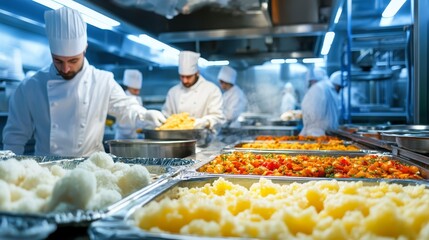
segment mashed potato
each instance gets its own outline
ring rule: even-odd
[[[88,210],[101,209],[146,186],[151,182],[150,175],[146,168],[140,165],[130,165],[123,163],[114,163],[113,159],[107,153],[101,152],[92,155],[85,161],[79,164],[75,169],[71,170],[65,169],[58,165],[54,165],[49,167],[44,167],[40,165],[33,159],[27,159],[19,161],[13,158],[4,161],[0,161],[0,210],[25,213],[35,213],[57,211],[67,211],[77,209]]]
[[[159,202],[152,202],[136,211],[134,217],[136,225],[145,230],[155,232],[165,232],[177,234],[187,234],[203,236],[282,239],[427,239],[429,231],[429,191],[424,185],[418,186],[404,186],[396,184],[379,183],[373,186],[366,186],[361,182],[313,181],[305,183],[293,183],[289,185],[280,185],[263,178],[248,189],[220,178],[211,185],[207,184],[200,188],[180,188],[177,199],[164,198]]]

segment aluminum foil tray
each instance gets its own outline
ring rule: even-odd
[[[154,233],[142,230],[135,225],[133,215],[138,208],[146,205],[154,201],[160,201],[165,198],[175,199],[178,195],[178,189],[185,187],[189,188],[202,187],[206,184],[211,184],[220,177],[218,176],[209,175],[207,176],[184,176],[181,178],[175,178],[159,186],[148,194],[146,198],[142,198],[132,206],[123,209],[112,216],[93,222],[88,231],[91,239],[176,239],[180,240],[191,239],[195,240],[206,239],[244,239],[242,238],[221,238],[183,235],[163,233]],[[343,181],[347,182],[354,181],[362,181],[364,185],[374,185],[383,182],[399,184],[404,186],[411,185],[424,185],[429,188],[428,182],[409,180],[381,179],[336,179],[338,182]],[[253,184],[259,181],[260,177],[254,176],[234,175],[236,176],[223,176],[224,179],[233,183],[248,188]],[[331,180],[333,179],[299,178],[264,177],[275,183],[282,185],[291,184],[296,182],[303,183],[313,180]]]
[[[408,165],[415,166],[418,168],[422,176],[425,180],[429,180],[429,169],[427,165],[422,165],[416,161],[392,155],[391,153],[385,152],[367,151],[369,152],[354,152],[332,151],[329,152],[321,151],[271,151],[249,150],[244,151],[256,154],[275,154],[298,155],[306,155],[329,156],[344,156],[355,157],[364,156],[369,154],[373,155],[386,156],[393,160],[395,160]],[[205,165],[209,164],[215,157],[221,154],[226,154],[238,151],[235,149],[224,149],[218,153],[208,157],[195,164],[186,170],[187,174],[195,176],[202,175],[230,176],[235,176],[235,174],[212,174],[201,172],[198,170]],[[288,176],[278,176],[284,178],[291,178]],[[307,177],[297,177],[300,178],[309,178]],[[334,178],[337,179],[343,179],[341,178]],[[316,179],[322,179],[321,177]],[[358,178],[361,179],[366,179],[364,178]]]
[[[148,170],[152,178],[152,183],[144,188],[103,209],[97,210],[81,210],[66,212],[61,212],[38,214],[27,214],[8,212],[0,212],[0,217],[5,216],[13,217],[15,219],[20,219],[24,222],[31,218],[46,220],[50,223],[62,226],[88,226],[90,222],[101,218],[111,214],[119,210],[133,201],[139,198],[151,189],[169,178],[178,174],[186,168],[195,163],[195,161],[190,159],[170,158],[134,158],[112,157],[115,162],[121,162],[129,164],[137,164],[145,166]],[[14,158],[18,160],[22,160],[31,158],[37,161],[42,166],[58,165],[66,169],[73,169],[80,163],[86,160],[88,158],[80,157],[74,158],[70,157],[46,156],[24,156],[20,155],[14,156],[3,156],[0,152],[0,161],[10,158]],[[0,227],[0,237],[2,232]]]
[[[311,150],[289,149],[265,149],[251,148],[241,147],[245,144],[254,143],[263,143],[267,141],[261,140],[252,140],[250,141],[240,141],[235,143],[231,145],[226,146],[225,149],[231,149],[239,151],[243,151],[254,150],[264,152],[298,152],[313,153],[317,153],[322,152],[327,154],[332,153],[346,153],[344,154],[356,152],[361,153],[376,153],[378,152],[367,148],[364,146],[354,142],[350,141],[344,141],[344,145],[349,146],[351,145],[356,147],[360,149],[358,150],[349,151],[343,150]],[[280,141],[280,143],[299,143],[303,144],[308,143],[316,143],[318,142],[300,141]]]

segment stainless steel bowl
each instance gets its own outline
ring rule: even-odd
[[[106,142],[109,146],[110,153],[116,156],[121,157],[134,157],[157,158],[182,158],[190,156],[195,155],[196,147],[196,140],[172,140],[166,141],[152,140],[142,139],[144,140],[136,139],[131,139],[127,140],[110,140]]]
[[[158,140],[196,140],[197,146],[202,147],[206,146],[210,143],[212,136],[211,132],[207,129],[201,129],[179,130],[164,130],[146,129],[141,130],[145,134],[145,139]]]
[[[403,135],[397,135],[396,138],[396,142],[398,145],[400,147],[413,151],[426,154],[427,153],[429,153],[429,134],[405,134]]]

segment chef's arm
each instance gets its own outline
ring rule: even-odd
[[[222,94],[220,90],[215,92],[215,94],[212,94],[208,102],[206,114],[201,118],[208,120],[209,124],[208,128],[213,129],[217,128],[218,127],[226,122],[226,120],[225,116],[223,112],[223,103]]]
[[[9,110],[7,122],[3,130],[3,150],[10,150],[19,155],[24,153],[25,145],[32,136],[33,132],[33,125],[31,115],[23,93],[22,88],[18,87],[18,88],[15,92],[11,97],[9,101]]]
[[[108,114],[115,117],[118,124],[131,126],[135,126],[136,122],[139,120],[139,116],[146,113],[147,110],[139,104],[137,100],[133,97],[126,95],[118,83],[114,83],[115,85],[110,96],[109,103]]]
[[[135,97],[128,96],[123,92],[119,85],[115,87],[112,93],[111,98],[111,103],[109,109],[109,114],[116,117],[117,122],[120,124],[125,124],[135,128],[137,124],[142,121],[150,122],[157,126],[161,125],[166,120],[162,113],[156,110],[148,110],[140,105]]]

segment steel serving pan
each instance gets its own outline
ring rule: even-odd
[[[195,154],[196,148],[196,139],[188,140],[163,140],[133,139],[126,139],[124,140],[110,140],[105,142],[109,145],[110,153],[116,156],[123,157],[135,157],[158,158],[182,158],[190,156]]]
[[[357,152],[364,152],[366,153],[375,152],[357,143],[349,141],[344,141],[344,145],[349,146],[351,145],[356,147],[360,149],[358,150],[347,151],[345,150],[311,150],[289,149],[267,149],[251,148],[243,147],[244,144],[259,143],[263,143],[267,141],[261,140],[251,140],[249,141],[241,141],[234,143],[236,144],[226,146],[225,149],[232,149],[240,151],[254,150],[258,151],[269,152],[297,152],[316,153],[320,152],[327,153],[332,153],[330,152],[336,153],[340,152],[344,153]],[[290,143],[309,144],[316,143],[318,142],[302,141],[279,141],[279,143]]]
[[[246,150],[245,152],[256,154],[283,154],[295,156],[298,155],[328,156],[338,156],[359,157],[364,156],[369,154],[371,155],[386,156],[393,160],[395,160],[408,165],[415,166],[419,169],[421,175],[425,180],[429,179],[429,170],[426,165],[424,167],[417,162],[396,156],[386,152],[368,151],[357,152],[333,151],[326,152],[324,151],[274,151],[252,150]],[[204,166],[208,164],[215,159],[216,156],[223,154],[227,154],[240,151],[236,149],[224,149],[218,153],[208,157],[195,164],[189,168],[184,171],[186,171],[195,174],[227,176],[233,175],[235,174],[211,174],[198,171]],[[288,176],[279,176],[281,177],[288,178]],[[309,178],[307,177],[300,177],[303,178]],[[367,179],[365,178],[358,178],[361,179]],[[337,179],[342,179],[340,178],[334,178]]]
[[[46,220],[50,223],[57,224],[63,226],[88,226],[90,222],[114,213],[126,206],[136,199],[142,196],[151,189],[169,178],[178,174],[186,167],[194,164],[195,160],[175,158],[132,158],[112,157],[115,162],[121,162],[129,164],[137,164],[145,166],[151,175],[153,180],[151,184],[142,189],[127,196],[121,200],[103,209],[95,210],[82,210],[63,212],[33,214],[17,213],[2,211],[0,211],[0,216],[8,215],[10,219],[17,219],[21,221],[26,221],[26,219],[40,219],[44,221]],[[25,156],[20,155],[11,157],[19,160],[30,159],[34,159],[42,166],[47,166],[58,165],[65,169],[73,169],[79,164],[87,159],[82,157],[72,158],[67,157],[35,156]],[[8,159],[10,157],[0,157],[0,161]]]
[[[429,134],[427,133],[425,134],[410,134],[396,135],[396,143],[397,143],[399,147],[408,149],[409,150],[417,152],[426,154],[429,153]]]
[[[191,188],[202,187],[207,184],[211,184],[220,177],[219,176],[208,175],[204,176],[185,176],[182,178],[175,178],[159,186],[147,194],[145,198],[141,198],[132,206],[130,205],[126,208],[112,216],[101,219],[92,223],[88,231],[91,239],[177,239],[181,240],[190,239],[196,240],[205,239],[242,239],[244,238],[210,237],[170,234],[168,233],[154,233],[143,230],[136,226],[133,217],[134,214],[137,209],[154,201],[160,201],[165,198],[173,199],[178,198],[179,188]],[[423,185],[429,187],[427,182],[408,180],[384,179],[335,179],[338,181],[350,182],[351,181],[361,181],[366,186],[372,186],[384,182],[392,184],[399,184],[404,186],[413,185]],[[260,176],[229,175],[231,176],[221,176],[226,180],[233,183],[248,188],[253,184],[259,182]],[[276,184],[285,185],[296,183],[303,183],[314,180],[331,180],[333,179],[299,178],[265,177]]]
[[[401,129],[397,130],[393,129],[394,130],[388,130],[380,131],[380,133],[381,139],[386,141],[395,143],[396,145],[396,136],[411,134],[429,134],[429,131],[423,130],[419,130]]]
[[[422,131],[429,131],[429,125],[389,125],[385,130],[405,130]]]
[[[178,130],[164,130],[146,129],[141,130],[145,134],[145,139],[156,140],[197,140],[196,146],[203,147],[207,146],[210,142],[212,137],[212,133],[207,129],[200,129]]]

